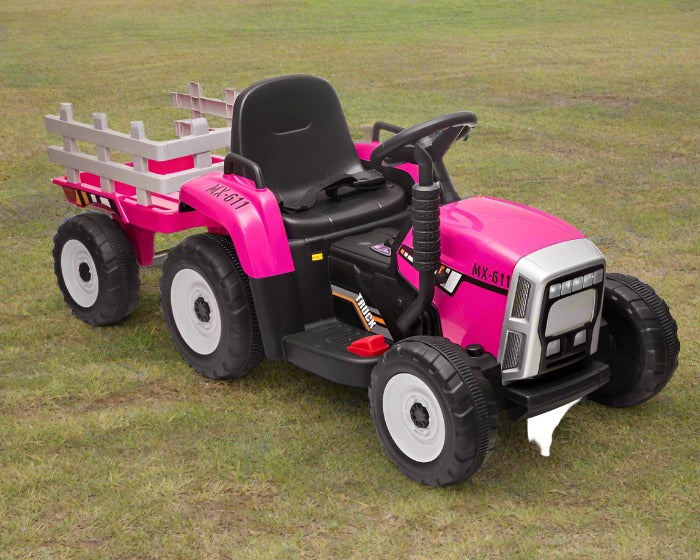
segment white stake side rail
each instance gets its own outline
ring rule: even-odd
[[[229,144],[232,109],[236,94],[234,90],[227,89],[225,101],[202,97],[201,85],[190,82],[189,94],[170,93],[170,101],[173,106],[190,110],[192,118],[175,121],[176,132],[180,138],[168,141],[156,141],[146,138],[143,121],[131,121],[131,135],[110,129],[105,113],[94,113],[92,125],[73,120],[72,103],[61,103],[59,116],[49,115],[44,118],[47,131],[62,135],[64,147],[52,145],[48,149],[49,161],[66,166],[66,179],[72,183],[80,184],[80,170],[100,176],[101,188],[107,193],[113,193],[115,181],[135,186],[139,204],[151,205],[151,193],[165,194],[179,191],[182,183],[205,173],[223,170],[223,162],[212,163],[211,150],[225,147]],[[164,161],[194,155],[194,165],[192,169],[165,174],[158,174],[148,171],[148,160]],[[113,162],[110,157],[112,149],[132,155],[133,167]],[[204,114],[225,118],[229,127],[210,129]],[[82,152],[78,149],[77,141],[89,142],[96,146],[96,156]]]

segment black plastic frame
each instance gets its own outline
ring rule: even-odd
[[[372,127],[371,138],[372,142],[378,142],[380,138],[380,134],[382,130],[396,134],[406,129],[405,128],[389,123],[382,121],[376,121]]]
[[[246,170],[251,172],[253,176],[251,178],[255,183],[257,189],[265,189],[265,184],[264,177],[261,169],[259,165],[253,161],[245,157],[230,151],[224,159],[224,174],[227,175],[235,174],[236,172],[235,168],[237,164]]]

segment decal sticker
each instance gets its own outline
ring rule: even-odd
[[[316,253],[312,253],[311,256],[311,260],[314,261],[314,262],[323,260],[323,254],[322,252],[318,252]]]
[[[399,254],[410,263],[413,264],[413,249],[402,245],[399,250]]]
[[[75,193],[75,201],[78,206],[83,207],[88,205],[89,204],[89,200],[86,192],[78,190],[76,190]]]
[[[508,293],[508,289],[491,284],[469,276],[463,275],[462,280],[484,289],[490,291],[506,296]]]
[[[486,266],[474,263],[472,269],[472,278],[478,279],[478,280],[492,284],[497,287],[508,289],[510,286],[511,276],[497,270],[491,270]]]
[[[100,204],[107,207],[116,212],[119,212],[115,201],[109,198],[84,191],[75,189],[75,202],[77,206],[82,207],[88,206],[90,204]]]
[[[437,285],[440,289],[450,295],[454,295],[461,282],[464,281],[484,289],[503,295],[507,295],[510,286],[511,276],[495,270],[489,270],[489,267],[474,263],[471,276],[465,274],[454,270],[442,264],[437,272],[438,277],[446,275],[445,280]],[[402,245],[399,250],[399,254],[409,263],[413,264],[413,249],[409,247]]]
[[[347,290],[336,285],[331,285],[332,295],[350,303],[354,308],[365,329],[371,332],[383,335],[387,339],[392,340],[391,334],[387,328],[384,320],[377,309],[368,305],[361,293],[357,293]]]
[[[209,193],[212,197],[222,200],[235,210],[241,209],[242,208],[250,203],[245,197],[227,186],[217,183],[206,188],[205,192]]]
[[[369,330],[371,330],[376,324],[374,318],[361,293],[359,293],[355,299],[355,301]]]
[[[453,295],[458,287],[463,275],[460,273],[442,265],[441,265],[437,275],[440,276],[445,275],[446,280],[437,286],[450,295]]]

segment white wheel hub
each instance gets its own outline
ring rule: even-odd
[[[220,310],[215,296],[211,288],[203,276],[193,269],[184,268],[177,272],[172,280],[170,292],[170,302],[175,325],[179,334],[187,345],[195,352],[201,355],[208,355],[215,351],[219,345],[222,331]]]
[[[95,304],[99,291],[99,281],[95,263],[87,247],[81,242],[76,239],[69,239],[63,246],[61,250],[60,261],[61,274],[67,290],[72,299],[81,307],[88,308]]]
[[[384,420],[390,435],[396,445],[406,456],[415,461],[425,463],[432,461],[440,455],[444,446],[446,433],[445,422],[441,407],[434,392],[423,380],[409,373],[399,373],[391,378],[384,388],[382,403]]]

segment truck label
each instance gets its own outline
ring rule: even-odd
[[[359,308],[367,326],[371,331],[376,325],[376,323],[371,312],[364,299],[361,293],[359,293],[355,300]]]

